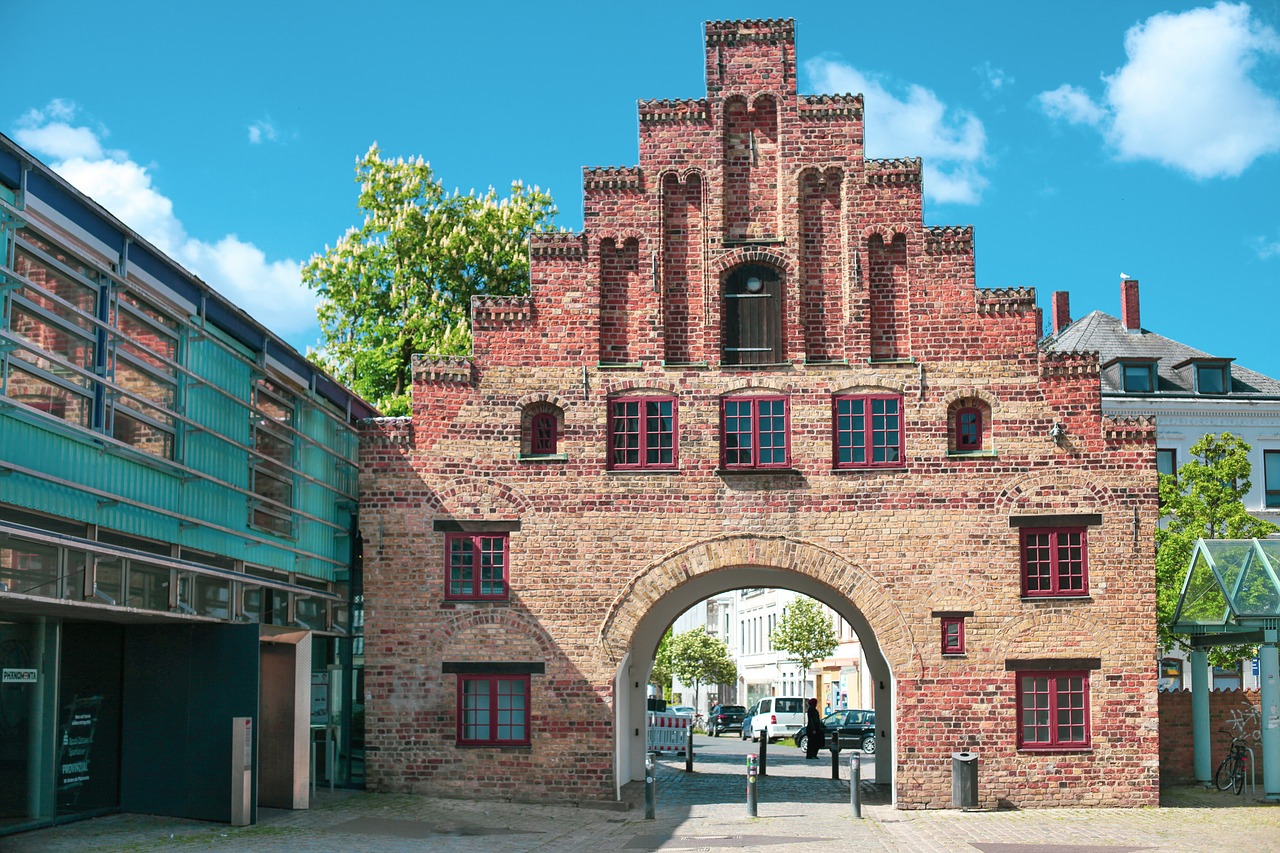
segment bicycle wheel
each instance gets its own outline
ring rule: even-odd
[[[1244,786],[1247,761],[1242,759],[1237,761],[1236,764],[1233,782],[1234,782],[1234,793],[1241,796]]]
[[[1220,790],[1228,790],[1232,788],[1235,783],[1236,771],[1238,760],[1234,755],[1228,755],[1219,765],[1215,774],[1214,779],[1215,786]]]

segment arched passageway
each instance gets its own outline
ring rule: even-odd
[[[643,777],[646,742],[646,687],[659,641],[678,615],[703,599],[738,588],[783,587],[821,601],[845,619],[857,633],[874,689],[878,744],[875,760],[875,779],[893,784],[895,769],[895,672],[913,669],[908,632],[900,613],[872,578],[838,555],[817,546],[780,537],[736,536],[705,542],[662,559],[649,567],[624,591],[606,617],[600,636],[602,651],[618,662],[615,683],[615,768],[618,787]]]

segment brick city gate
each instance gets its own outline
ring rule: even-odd
[[[1153,423],[1103,418],[1096,356],[1040,353],[1041,320],[1033,291],[976,289],[972,228],[925,226],[919,159],[866,160],[861,95],[798,95],[792,21],[713,22],[706,26],[706,98],[639,103],[640,165],[584,171],[584,232],[536,234],[530,242],[530,297],[477,299],[473,306],[474,356],[415,361],[412,417],[370,421],[363,436],[360,523],[363,540],[368,781],[372,788],[565,801],[610,800],[637,769],[644,663],[679,608],[715,591],[777,582],[830,603],[882,652],[875,703],[893,746],[877,754],[903,808],[949,806],[951,752],[979,751],[982,805],[1156,805],[1158,798],[1153,546],[1157,504]]]

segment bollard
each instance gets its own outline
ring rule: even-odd
[[[767,776],[767,760],[768,736],[768,730],[764,729],[759,732],[760,743],[759,760],[759,776]]]
[[[645,755],[645,819],[650,820],[655,819],[656,796],[656,753],[650,752]]]
[[[685,770],[690,773],[693,772],[693,758],[694,754],[693,747],[693,728],[691,723],[687,729],[686,746],[686,763]]]
[[[860,788],[860,757],[856,749],[851,752],[850,765],[850,799],[853,818],[862,819]]]
[[[832,758],[831,765],[832,780],[838,781],[840,777],[840,766],[839,757],[841,750],[840,741],[838,732],[834,732],[832,736],[830,748]]]
[[[747,810],[750,817],[758,817],[758,768],[756,755],[751,754],[747,756]]]

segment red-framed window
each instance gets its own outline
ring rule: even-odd
[[[554,414],[543,412],[534,415],[531,420],[530,427],[530,454],[535,455],[554,455],[557,451],[557,420]]]
[[[790,464],[789,427],[789,403],[786,397],[726,397],[722,401],[722,421],[721,463],[724,468],[742,469],[755,468],[787,468]]]
[[[609,444],[608,467],[612,469],[667,469],[677,467],[677,405],[674,397],[629,397],[613,399],[609,404]]]
[[[833,398],[834,420],[834,466],[838,468],[882,467],[900,467],[903,460],[902,400],[901,395],[879,394],[875,395],[844,395]]]
[[[1087,672],[1079,671],[1045,672],[1023,671],[1017,673],[1018,748],[1030,750],[1039,749],[1086,748],[1090,746],[1090,728],[1089,677]]]
[[[941,628],[942,654],[965,654],[965,638],[964,617],[953,616],[951,617],[941,617]]]
[[[457,679],[457,744],[461,746],[526,746],[530,744],[530,678],[528,674],[500,675],[458,674]]]
[[[983,446],[983,427],[981,410],[975,407],[963,407],[956,412],[955,422],[956,449],[960,451],[970,451],[981,450]]]
[[[1086,595],[1088,591],[1087,562],[1087,534],[1084,528],[1025,529],[1021,530],[1021,563],[1023,596],[1059,596]]]
[[[491,600],[508,598],[509,533],[449,533],[446,537],[446,599],[461,600]]]

